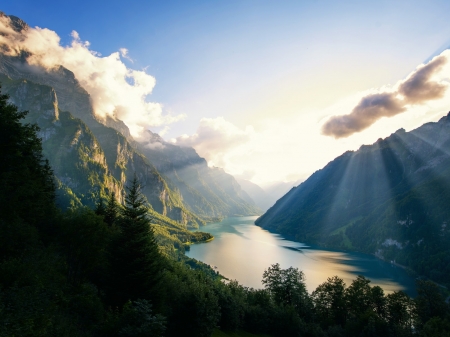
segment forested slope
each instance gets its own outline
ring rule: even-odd
[[[450,232],[447,226],[450,220],[449,202],[450,198],[450,117],[446,116],[436,123],[428,123],[410,132],[400,130],[385,139],[380,139],[372,145],[361,147],[358,151],[345,153],[315,173],[303,183],[289,192],[261,217],[255,222],[264,228],[278,232],[298,240],[313,243],[318,243],[334,247],[364,251],[407,266],[419,273],[440,282],[450,283]]]

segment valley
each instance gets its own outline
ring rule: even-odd
[[[243,126],[245,105],[233,112],[233,124],[221,116],[199,118],[199,129],[168,138],[174,123],[188,127],[183,107],[173,114],[173,106],[149,101],[156,79],[146,73],[147,65],[139,70],[130,68],[134,61],[125,48],[104,57],[72,30],[72,44],[62,45],[64,39],[50,29],[30,26],[17,16],[0,14],[0,336],[134,337],[138,336],[201,337],[225,335],[339,337],[368,336],[398,337],[409,336],[426,337],[447,336],[450,329],[450,307],[447,299],[450,279],[450,116],[429,103],[447,97],[449,49],[432,57],[391,87],[358,92],[358,97],[319,112],[312,109],[299,119],[293,112],[266,119],[263,101],[253,113],[254,125]],[[370,127],[405,112],[415,116],[415,128],[399,117],[409,128],[386,134],[385,130]],[[219,97],[237,99],[224,90],[210,97],[204,93],[195,98],[199,110]],[[356,137],[367,129],[372,135],[378,132],[385,138]],[[340,104],[352,104],[349,114],[340,115]],[[214,108],[223,109],[228,105],[215,103]],[[190,78],[189,86],[199,80]]]
[[[186,254],[191,257],[215,267],[217,271],[231,280],[235,279],[245,286],[261,289],[263,285],[261,281],[263,271],[272,264],[278,263],[285,268],[292,266],[301,270],[305,273],[307,290],[312,291],[329,277],[336,275],[349,284],[360,274],[371,280],[371,284],[380,286],[387,293],[401,290],[413,297],[417,295],[415,288],[415,278],[411,276],[403,269],[369,255],[336,250],[326,249],[288,240],[282,236],[262,229],[253,224],[257,217],[226,218],[221,222],[209,224],[201,229],[214,235],[214,240],[210,243],[193,245]]]

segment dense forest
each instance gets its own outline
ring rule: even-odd
[[[99,198],[94,210],[80,204],[63,211],[56,206],[56,186],[52,170],[42,153],[42,145],[37,125],[22,123],[26,114],[8,102],[8,96],[0,95],[0,295],[0,336],[218,336],[233,332],[239,335],[302,336],[450,336],[450,310],[438,286],[430,281],[418,281],[418,296],[413,300],[401,291],[386,295],[380,287],[370,285],[370,281],[360,276],[348,286],[338,277],[331,277],[311,293],[306,290],[303,273],[295,268],[281,269],[278,264],[269,266],[262,276],[263,289],[246,288],[235,281],[226,280],[202,263],[189,259],[176,246],[171,250],[158,245],[155,236],[158,224],[135,176],[129,185],[123,203],[118,202],[112,192],[106,200]]]

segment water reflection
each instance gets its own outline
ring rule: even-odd
[[[238,218],[228,218],[219,223],[211,224],[201,229],[209,232],[215,236],[215,240],[204,244],[193,245],[188,255],[216,267],[220,273],[231,279],[236,279],[243,285],[256,288],[262,288],[261,280],[263,272],[272,264],[279,263],[282,268],[295,267],[303,271],[306,277],[306,284],[309,291],[313,290],[331,276],[338,275],[349,285],[359,274],[371,279],[373,285],[379,285],[388,293],[398,290],[404,290],[411,296],[415,296],[414,281],[400,268],[379,260],[369,255],[321,249],[285,239],[281,236],[264,230],[254,224],[255,217],[240,217]]]

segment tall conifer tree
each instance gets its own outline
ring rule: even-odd
[[[119,221],[119,225],[121,232],[114,246],[112,264],[114,279],[114,296],[116,304],[123,305],[127,300],[146,299],[155,299],[156,292],[161,276],[163,265],[163,259],[158,250],[158,248],[149,219],[146,198],[142,195],[139,182],[135,175],[131,185],[127,188],[128,192],[125,199],[125,204],[121,212],[121,217]]]
[[[41,140],[37,134],[40,128],[35,124],[25,124],[21,122],[28,112],[19,112],[16,106],[8,102],[9,96],[0,94],[0,219],[10,220],[19,218],[33,225],[42,225],[51,215],[54,209],[55,188],[52,171],[47,161],[43,158]]]
[[[119,206],[116,199],[115,194],[115,192],[111,192],[111,193],[109,198],[105,209],[104,220],[109,226],[111,226],[117,221],[119,210]]]
[[[105,206],[103,199],[99,196],[97,201],[95,209],[95,213],[98,215],[105,216],[106,209]]]

